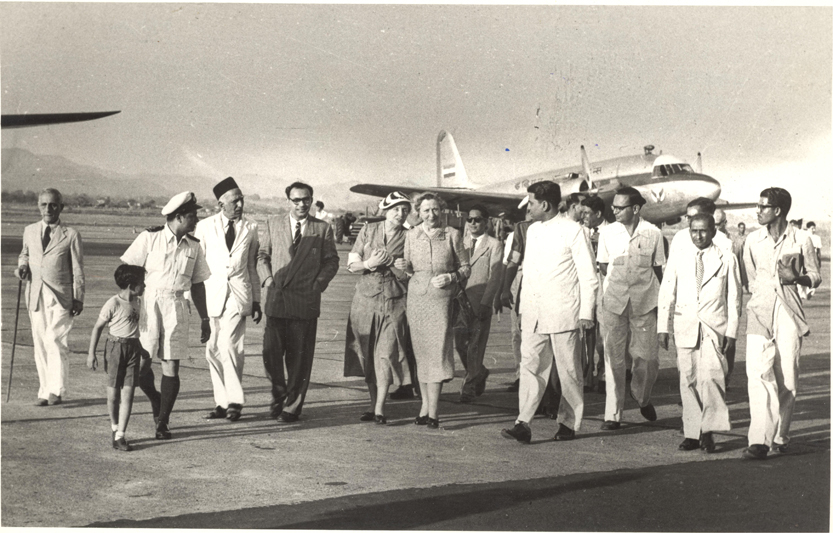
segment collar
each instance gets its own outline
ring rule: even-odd
[[[176,235],[171,229],[167,223],[166,223],[163,230],[163,234],[164,234],[167,241],[172,241],[170,240],[176,241]]]
[[[479,236],[475,237],[474,235],[469,236],[474,239],[475,239],[477,244],[480,244],[481,242],[487,234],[485,231],[484,233]]]
[[[393,233],[404,228],[403,226],[399,226],[385,219],[384,224],[384,229],[386,233]]]
[[[292,227],[295,228],[298,222],[299,224],[299,221],[303,229],[309,220],[309,215],[305,218],[302,220],[296,220],[290,213],[289,217],[290,221]]]
[[[220,215],[222,223],[222,226],[225,230],[228,226],[230,222],[234,222],[235,226],[239,223],[242,222],[242,217],[236,221],[232,221],[232,220],[225,216],[225,215],[221,210]]]
[[[53,231],[56,227],[60,226],[61,222],[59,218],[55,223],[51,224],[48,224],[41,219],[41,233],[44,233],[43,232],[47,226],[51,227]]]

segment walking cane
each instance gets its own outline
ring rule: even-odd
[[[16,344],[16,338],[18,327],[21,294],[23,281],[22,278],[19,282],[16,310],[14,331],[13,336],[13,341],[11,355],[9,374],[7,389],[6,402],[9,401],[12,379],[14,356]]]

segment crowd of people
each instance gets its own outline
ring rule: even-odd
[[[820,242],[810,221],[807,232],[787,222],[792,197],[781,187],[762,190],[757,208],[759,229],[747,234],[742,222],[735,237],[727,237],[725,215],[709,198],[697,198],[687,206],[688,229],[677,232],[669,246],[659,229],[639,215],[646,199],[631,186],[618,189],[611,204],[615,222],[605,220],[606,205],[599,197],[574,194],[562,198],[558,183],[544,181],[532,184],[523,203],[527,216],[501,241],[490,234],[490,212],[481,204],[469,209],[464,231],[444,224],[445,201],[430,191],[413,199],[394,191],[378,204],[383,220],[363,225],[348,255],[346,268],[358,278],[346,328],[344,376],[365,378],[371,406],[358,419],[386,425],[385,404],[390,392],[411,388],[422,401],[413,423],[439,429],[439,401],[443,385],[455,377],[455,350],[465,371],[458,402],[467,404],[484,393],[490,372],[483,362],[493,314],[509,309],[516,380],[508,389],[518,394],[518,414],[513,427],[502,430],[502,436],[529,444],[533,417],[543,411],[559,421],[555,441],[573,440],[582,425],[585,393],[597,388],[606,395],[603,432],[622,428],[627,391],[647,421],[658,419],[650,396],[659,371],[659,347],[676,346],[683,410],[684,450],[715,451],[714,433],[732,428],[724,396],[732,373],[743,291],[752,292],[747,308],[746,368],[751,420],[744,458],[755,459],[789,451],[789,429],[798,388],[799,352],[808,329],[802,303],[820,283]],[[99,366],[97,351],[105,327],[109,328],[103,353],[113,449],[131,451],[125,437],[136,385],[146,394],[152,407],[156,439],[171,439],[169,420],[180,388],[179,361],[186,356],[191,305],[200,317],[200,341],[205,344],[215,405],[205,418],[238,421],[246,401],[242,382],[247,318],[259,323],[266,316],[262,358],[271,389],[270,415],[280,424],[298,424],[310,382],[321,297],[340,265],[332,225],[312,215],[313,187],[298,181],[286,187],[288,215],[268,216],[264,229],[244,214],[245,198],[233,177],[214,186],[219,212],[198,222],[199,205],[193,192],[178,193],[162,210],[166,223],[140,233],[123,255],[114,276],[118,292],[105,303],[92,330],[87,365],[94,370]],[[83,311],[84,283],[82,242],[78,232],[61,223],[62,197],[56,189],[44,189],[38,199],[42,220],[25,228],[16,276],[26,283],[39,382],[37,406],[59,405],[67,391],[68,337],[73,317]],[[162,377],[157,391],[151,360],[161,361]],[[405,222],[413,209],[421,221],[414,228]]]

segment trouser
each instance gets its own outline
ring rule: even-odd
[[[583,381],[578,329],[554,334],[541,334],[524,330],[522,334],[522,355],[519,395],[519,415],[517,421],[527,423],[531,421],[542,398],[549,378],[560,383],[562,396],[558,410],[558,422],[576,431],[580,428],[584,408]]]
[[[633,360],[633,375],[630,387],[631,393],[641,408],[650,404],[652,388],[658,376],[659,366],[657,332],[657,312],[656,307],[644,315],[634,315],[630,300],[622,315],[604,310],[604,339],[606,390],[605,421],[621,421],[624,408],[624,400],[626,381],[626,351],[628,347]]]
[[[515,379],[519,379],[520,375],[520,367],[522,358],[521,347],[522,338],[520,326],[521,324],[521,317],[518,312],[519,308],[519,304],[518,299],[520,282],[522,275],[520,268],[512,284],[510,290],[515,303],[513,307],[510,311],[511,337],[511,341],[515,364]]]
[[[228,294],[224,310],[219,317],[211,317],[211,336],[206,346],[206,358],[208,362],[213,389],[215,405],[226,408],[231,404],[244,405],[244,397],[242,379],[245,359],[244,346],[244,339],[246,328],[246,318],[240,315],[240,310],[235,298]]]
[[[68,383],[68,336],[72,326],[73,319],[69,310],[63,307],[51,289],[43,285],[38,299],[37,310],[29,312],[34,348],[34,357],[39,380],[38,399],[48,399],[49,393],[59,397],[65,395]]]
[[[773,324],[774,339],[769,339],[760,335],[747,335],[746,369],[748,381],[748,392],[751,418],[748,436],[749,445],[764,444],[771,447],[773,443],[780,444],[788,444],[790,423],[794,410],[799,378],[799,357],[802,341],[801,333],[793,320],[782,306],[780,299],[776,299]]]
[[[728,408],[725,402],[725,377],[728,367],[728,363],[721,350],[721,338],[701,325],[698,345],[692,348],[677,347],[677,360],[680,377],[680,391],[683,408],[683,429],[686,438],[699,439],[701,433],[716,431],[729,431],[731,427]]]
[[[182,291],[153,290],[148,288],[145,293],[140,314],[139,326],[141,343],[151,356],[164,360],[177,360],[187,357],[188,347],[190,304],[183,296]]]
[[[263,356],[265,371],[272,385],[273,404],[283,405],[283,411],[297,415],[301,413],[311,374],[316,339],[317,319],[297,319],[268,317],[264,333]]]
[[[484,379],[488,371],[483,363],[487,341],[489,336],[491,321],[491,315],[485,319],[475,318],[469,329],[459,328],[454,328],[454,337],[455,347],[466,371],[462,388],[461,395],[468,396],[475,396],[475,390],[477,382]]]

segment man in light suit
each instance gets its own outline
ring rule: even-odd
[[[674,338],[677,349],[681,396],[683,405],[683,426],[685,438],[679,446],[679,450],[688,451],[699,448],[708,454],[716,450],[712,431],[730,431],[729,411],[725,401],[725,377],[728,371],[727,350],[734,348],[741,309],[740,275],[737,260],[733,253],[717,246],[712,242],[716,231],[715,219],[708,213],[691,216],[689,230],[693,247],[680,247],[669,255],[658,297],[658,317],[657,328],[659,344],[667,350],[670,311],[674,307]]]
[[[46,188],[39,194],[38,205],[42,220],[24,228],[23,245],[15,275],[21,280],[27,280],[26,301],[30,316],[36,366],[39,379],[38,406],[59,405],[67,389],[68,377],[68,337],[74,317],[81,313],[83,309],[85,283],[83,271],[83,257],[81,237],[77,231],[62,224],[59,217],[64,207],[61,194],[57,189]]]
[[[469,212],[467,221],[470,234],[463,246],[469,251],[472,272],[466,283],[465,292],[473,307],[476,317],[473,323],[467,328],[455,327],[455,346],[466,372],[460,398],[460,403],[469,403],[476,397],[483,393],[490,372],[483,364],[484,354],[490,331],[493,303],[502,279],[503,266],[502,259],[502,247],[499,241],[486,233],[488,222],[488,212],[484,206],[476,205]]]
[[[534,222],[528,229],[524,263],[524,283],[521,292],[521,306],[522,356],[519,397],[519,415],[513,428],[503,430],[502,435],[528,444],[532,438],[529,424],[542,397],[549,377],[560,382],[562,394],[558,415],[559,428],[553,439],[559,441],[573,439],[580,426],[584,408],[581,351],[578,328],[589,329],[594,327],[593,314],[598,281],[591,248],[583,228],[577,223],[564,217],[557,217],[560,199],[560,187],[552,181],[543,181],[530,185],[528,209]]]
[[[257,269],[257,253],[259,248],[258,227],[256,222],[243,216],[244,196],[233,178],[229,177],[216,185],[213,190],[221,209],[220,213],[202,220],[197,224],[195,235],[199,240],[212,274],[205,282],[207,311],[211,324],[211,336],[205,349],[212,382],[216,407],[207,416],[208,420],[225,418],[232,422],[239,419],[244,402],[242,379],[245,358],[244,343],[247,316],[252,316],[256,325],[261,319],[260,297],[261,289]]]
[[[305,183],[295,182],[286,188],[290,216],[273,216],[268,218],[264,240],[259,250],[257,268],[263,287],[267,288],[265,311],[267,322],[264,334],[263,357],[266,372],[272,384],[271,416],[281,423],[292,423],[298,421],[309,384],[316,340],[317,321],[320,311],[321,295],[337,272],[339,260],[331,228],[327,223],[310,216],[309,211],[313,201],[313,188]]]

